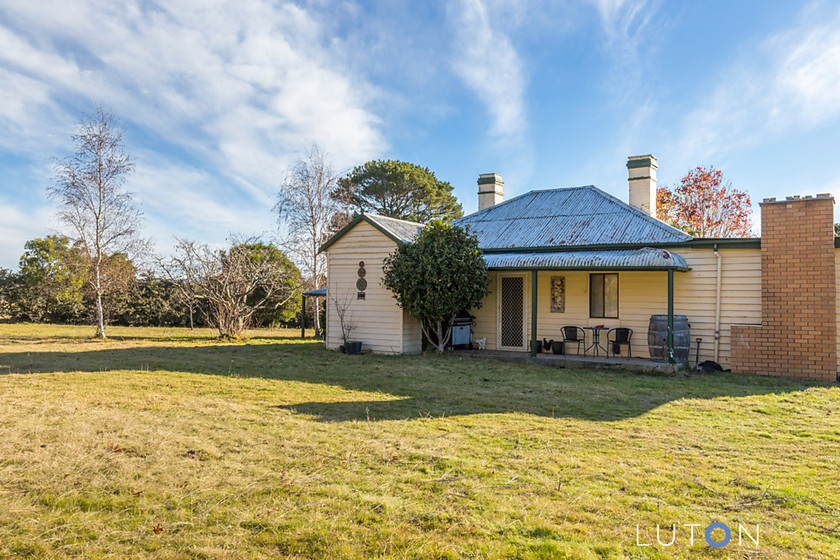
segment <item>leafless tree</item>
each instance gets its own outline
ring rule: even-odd
[[[331,233],[330,225],[334,215],[341,209],[341,204],[329,195],[338,185],[338,175],[319,146],[313,144],[306,153],[290,167],[278,194],[275,208],[280,226],[287,228],[284,248],[301,266],[310,279],[311,289],[319,289],[324,281],[325,270],[323,256],[318,253],[319,246],[326,241]],[[315,301],[314,310],[316,337],[320,337],[319,306],[316,298],[311,298]]]
[[[352,333],[355,329],[355,324],[352,320],[352,317],[347,313],[350,309],[355,292],[349,291],[341,298],[334,294],[328,294],[328,298],[333,304],[341,331],[342,341],[345,347],[345,349]]]
[[[288,280],[299,277],[295,270],[273,256],[277,249],[254,240],[233,240],[231,248],[217,249],[191,241],[179,240],[173,257],[160,262],[161,269],[171,281],[180,285],[190,301],[203,303],[200,308],[208,324],[216,328],[221,338],[239,338],[247,329],[254,314],[261,309],[281,307],[300,294],[300,285]]]
[[[109,279],[105,265],[110,255],[121,253],[133,258],[147,249],[147,242],[138,236],[142,215],[131,193],[124,190],[126,178],[134,171],[135,166],[124,147],[123,131],[116,123],[113,115],[99,105],[93,115],[82,117],[72,138],[75,149],[74,155],[56,162],[52,182],[48,189],[49,196],[61,205],[58,215],[60,220],[71,229],[69,237],[80,244],[90,269],[90,283],[96,299],[97,337],[106,338],[102,297],[109,292]]]

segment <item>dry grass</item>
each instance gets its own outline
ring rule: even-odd
[[[682,378],[550,369],[436,356],[415,357],[347,356],[326,352],[316,343],[293,338],[294,332],[258,331],[245,343],[214,343],[211,333],[172,329],[112,329],[110,342],[90,341],[91,328],[0,324],[0,557],[298,558],[436,558],[483,557],[544,558],[834,558],[840,548],[840,390],[836,387],[734,375]],[[684,530],[673,547],[636,547],[636,524],[641,526],[643,540],[655,543],[655,524],[716,522],[761,526],[760,547],[737,547],[737,533],[727,549],[710,549],[699,535],[690,549]]]

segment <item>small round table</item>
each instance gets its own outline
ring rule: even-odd
[[[596,326],[592,327],[585,327],[592,332],[592,343],[587,349],[586,347],[585,353],[592,349],[593,353],[593,356],[598,358],[599,354],[598,352],[599,348],[603,350],[605,358],[609,356],[609,352],[605,347],[600,344],[600,331],[608,331],[610,327],[602,326]]]

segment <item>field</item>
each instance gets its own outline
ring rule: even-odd
[[[216,342],[211,331],[114,328],[107,343],[90,340],[90,327],[0,325],[0,558],[374,558],[836,558],[840,549],[840,388],[833,386],[729,374],[671,377],[548,368],[464,359],[456,355],[407,357],[347,356],[331,352],[291,331],[253,331],[245,343]],[[732,540],[722,549],[707,546],[703,529],[717,520],[732,528]],[[693,547],[689,542],[691,528],[678,525],[673,546],[657,545],[656,524],[662,525],[661,541],[669,543],[673,524],[696,524]],[[739,547],[738,524],[760,537],[758,546],[744,534]]]

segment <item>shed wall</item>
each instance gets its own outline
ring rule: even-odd
[[[404,313],[388,290],[381,285],[383,260],[396,249],[396,243],[366,222],[361,222],[327,249],[327,319],[328,323],[326,345],[328,349],[337,349],[342,343],[341,329],[333,298],[337,298],[341,302],[347,301],[349,305],[346,317],[354,326],[350,339],[363,341],[363,349],[386,354],[394,354],[416,352],[420,349],[420,330],[416,320]],[[356,285],[360,260],[365,262],[367,286],[364,300],[358,300]]]

